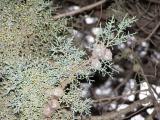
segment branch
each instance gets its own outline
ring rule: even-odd
[[[160,20],[153,30],[148,36],[145,40],[149,40],[152,36],[157,30],[160,26]]]
[[[136,91],[132,93],[128,94],[115,97],[104,98],[102,99],[94,100],[94,103],[106,102],[107,101],[112,101],[124,98],[125,97],[126,97],[137,94],[138,93],[148,91],[148,89],[144,90],[142,90]]]
[[[83,7],[82,8],[78,10],[65,13],[61,14],[60,14],[53,16],[53,19],[57,19],[68,16],[72,16],[76,14],[78,14],[85,11],[89,10],[98,6],[106,2],[108,0],[102,0],[100,1],[99,1],[90,5]]]
[[[117,111],[111,112],[101,116],[93,116],[91,120],[111,120],[116,119],[120,120],[123,119],[123,117],[122,119],[123,115],[127,114],[129,112],[134,112],[135,108],[137,108],[141,106],[143,105],[141,104],[145,104],[150,102],[151,103],[147,106],[150,106],[154,104],[150,101],[152,101],[150,97],[146,97],[148,98],[145,98],[141,100],[136,101],[130,105],[126,108],[119,111]]]
[[[157,4],[160,4],[160,1],[158,0],[148,0],[146,1],[150,2]]]

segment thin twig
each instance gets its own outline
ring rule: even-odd
[[[109,101],[117,100],[123,98],[133,95],[137,94],[135,93],[145,92],[149,90],[147,89],[143,90],[136,91],[132,93],[124,95],[113,97],[106,98],[100,99],[95,100],[94,103],[104,102]]]
[[[158,0],[148,0],[146,1],[150,2],[157,4],[160,4],[160,1]]]
[[[157,30],[160,26],[160,21],[159,21],[155,28],[153,30],[145,40],[149,40],[152,36]]]
[[[100,14],[99,19],[96,25],[96,28],[98,26],[101,20],[102,16],[102,11],[103,13],[102,7],[102,3],[101,5]]]
[[[152,88],[151,85],[150,85],[148,80],[146,76],[145,75],[143,68],[144,67],[141,67],[141,71],[144,78],[147,83],[148,87],[149,87],[149,91],[151,95],[155,109],[156,109],[158,120],[160,117],[160,106],[157,101],[157,98],[156,100],[153,90],[152,92]]]
[[[123,118],[122,114],[123,115],[124,115],[129,112],[134,112],[135,108],[137,108],[141,106],[143,105],[141,104],[151,103],[146,106],[150,106],[154,104],[150,101],[152,101],[149,95],[149,97],[148,97],[141,100],[136,101],[124,109],[123,109],[119,111],[117,111],[111,112],[101,116],[94,116],[90,119],[93,120],[114,120],[112,119],[116,120],[119,119],[117,120],[122,120]]]
[[[139,29],[135,31],[138,32],[142,29],[146,27],[148,25],[152,23],[150,22],[154,22],[152,21],[156,19],[158,15],[156,15],[156,16],[151,19],[151,20],[144,24],[144,22],[142,26],[141,23],[139,26],[139,21],[136,22],[136,24],[139,28]]]
[[[131,114],[125,117],[124,120],[128,120],[133,117],[139,114],[143,111],[147,109],[148,108],[150,107],[147,106],[145,107],[143,107]]]
[[[72,16],[76,14],[78,14],[85,11],[89,10],[98,6],[106,2],[108,0],[103,0],[99,1],[90,5],[88,5],[84,7],[82,7],[82,8],[78,10],[65,13],[56,15],[52,18],[57,19],[68,16]]]
[[[139,57],[133,52],[132,54],[133,54],[140,66],[140,70],[142,75],[148,86],[148,89],[151,95],[151,98],[153,102],[153,104],[155,108],[157,114],[158,120],[160,117],[160,104],[158,103],[153,91],[151,86],[148,80],[148,79],[145,74],[144,70],[142,66],[142,63]],[[159,21],[159,23],[160,23],[160,22]]]

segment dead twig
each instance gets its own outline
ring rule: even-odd
[[[148,97],[146,98],[145,98],[141,100],[136,101],[124,109],[123,109],[119,111],[117,111],[111,112],[101,116],[94,116],[90,119],[93,120],[111,120],[116,119],[121,120],[125,117],[122,116],[129,112],[134,112],[135,109],[141,106],[143,105],[141,104],[151,103],[147,105],[149,106],[153,105],[151,98],[152,97]]]
[[[160,20],[153,30],[149,35],[149,36],[146,37],[148,38],[145,38],[145,41],[151,39],[152,36],[157,30],[160,26]]]
[[[145,75],[143,68],[141,66],[141,72],[144,78],[148,85],[149,89],[149,91],[151,95],[155,109],[156,110],[158,119],[160,118],[160,106],[157,101],[157,98],[156,100],[153,90],[152,92],[152,88],[151,85],[150,85],[148,80],[146,76]]]
[[[88,5],[84,7],[81,8],[81,9],[69,12],[61,14],[59,14],[54,16],[53,19],[57,19],[68,16],[72,16],[76,14],[78,14],[91,9],[103,4],[104,3],[108,0],[102,0],[100,1],[99,1],[90,5]]]
[[[135,31],[138,32],[143,29],[156,19],[158,15],[156,15],[156,16],[151,19],[151,20],[144,24],[144,22],[142,26],[141,23],[139,26],[139,22],[136,22],[136,24],[139,29]]]
[[[137,114],[141,114],[139,113],[147,109],[149,107],[147,106],[148,107],[143,107],[131,114],[125,117],[124,120],[128,120],[134,116],[139,115]]]
[[[160,4],[160,1],[158,0],[148,0],[146,1],[150,2],[157,4]]]
[[[113,97],[106,98],[100,99],[95,100],[94,103],[98,103],[103,102],[116,100],[121,99],[125,97],[132,96],[130,95],[135,95],[137,93],[148,91],[148,89],[144,90],[142,90],[136,91],[132,93],[124,95]]]
[[[154,90],[153,92],[151,85],[148,80],[147,76],[145,74],[144,70],[142,66],[142,63],[139,57],[133,52],[132,54],[133,54],[136,60],[139,64],[140,66],[140,70],[141,74],[146,82],[148,86],[148,89],[151,95],[151,97],[155,110],[157,114],[158,119],[160,119],[160,106],[154,94]],[[159,25],[160,27],[160,23],[159,21]]]

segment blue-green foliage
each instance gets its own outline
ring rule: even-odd
[[[61,102],[65,103],[67,107],[68,106],[71,106],[71,108],[70,108],[73,113],[79,113],[81,115],[88,115],[90,114],[90,110],[92,101],[91,99],[87,99],[83,100],[78,96],[82,96],[81,95],[82,90],[78,88],[77,87],[76,85],[78,84],[72,84],[69,90],[71,90],[62,97]]]
[[[6,1],[5,3],[1,3],[3,10],[2,15],[2,19],[0,25],[2,26],[0,35],[0,45],[2,46],[0,50],[0,63],[1,67],[0,68],[3,74],[5,86],[3,84],[2,95],[2,101],[1,105],[4,109],[1,110],[1,119],[8,119],[12,120],[14,114],[8,110],[9,108],[13,109],[14,113],[18,114],[18,119],[36,120],[43,119],[42,111],[45,103],[48,101],[48,97],[45,92],[49,89],[52,89],[63,81],[69,81],[65,83],[69,83],[75,79],[75,75],[88,68],[89,66],[84,65],[83,67],[79,67],[83,61],[82,57],[86,54],[72,45],[72,40],[67,31],[66,22],[65,18],[57,21],[53,21],[50,11],[50,9],[45,11],[44,6],[49,3],[44,3],[43,0],[30,0],[25,5],[12,1]],[[80,98],[79,94],[79,102],[83,102]],[[8,98],[12,95],[12,99]],[[79,112],[76,108],[75,112]],[[5,116],[12,116],[6,118]]]
[[[52,116],[53,120],[66,119],[74,119],[75,114],[82,115],[89,115],[92,101],[90,99],[86,99],[82,100],[81,95],[81,89],[78,88],[79,83],[75,82],[77,77],[89,78],[89,76],[94,71],[89,64],[88,60],[84,58],[85,52],[81,50],[74,46],[71,35],[69,35],[68,29],[71,29],[65,26],[67,25],[67,19],[61,19],[54,21],[51,15],[51,11],[54,12],[54,10],[50,8],[51,4],[42,0],[27,0],[27,4],[22,4],[16,1],[19,0],[8,0],[2,1],[0,1],[1,14],[0,19],[0,73],[3,77],[3,80],[0,84],[0,102],[0,119],[7,120],[12,120],[16,119],[25,120],[42,120],[43,116],[42,112],[44,105],[49,99],[45,92],[49,89],[50,90],[55,88],[55,86],[61,86],[64,88],[67,84],[71,84],[70,88],[66,94],[59,100],[64,105],[59,110],[55,112]],[[127,36],[123,34],[123,30],[127,27],[129,27],[131,23],[133,23],[134,19],[127,19],[125,22],[125,18],[118,26],[117,30],[113,24],[115,22],[113,18],[109,23],[106,23],[106,26],[103,30],[99,37],[103,42],[108,41],[106,45],[107,47],[109,46],[116,45],[127,40]],[[100,70],[104,73],[102,74],[111,73],[104,69],[108,66],[110,67],[112,63],[105,61],[109,64]],[[70,108],[70,111],[65,110],[62,108]],[[117,32],[116,36],[113,36],[113,32]]]
[[[122,42],[126,42],[128,38],[132,36],[133,34],[128,33],[130,32],[126,33],[125,32],[126,28],[127,28],[131,27],[134,22],[136,21],[135,17],[131,18],[127,18],[127,14],[121,21],[118,21],[118,25],[117,26],[116,21],[114,17],[114,15],[109,22],[106,22],[106,24],[104,28],[102,28],[102,32],[99,34],[99,38],[103,39],[102,40],[102,43],[103,41],[106,45],[106,47],[110,47],[112,46],[121,44]]]

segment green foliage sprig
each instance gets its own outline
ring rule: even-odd
[[[7,120],[19,119],[22,120],[38,120],[44,119],[43,112],[44,105],[54,96],[48,96],[46,92],[48,90],[52,90],[59,85],[65,91],[66,85],[70,84],[70,89],[65,93],[66,94],[57,100],[62,103],[60,108],[52,114],[51,118],[54,120],[59,118],[64,119],[74,119],[76,115],[90,115],[90,111],[92,100],[90,99],[82,99],[81,94],[81,90],[78,86],[77,78],[79,77],[88,79],[90,75],[95,72],[94,68],[89,64],[90,60],[83,58],[87,55],[84,51],[74,47],[73,40],[71,36],[68,31],[67,23],[67,19],[62,19],[55,21],[52,18],[51,14],[52,8],[46,9],[46,6],[50,6],[50,2],[44,2],[44,0],[28,0],[25,4],[21,4],[15,0],[5,0],[4,2],[0,1],[1,8],[0,15],[1,13],[0,24],[0,70],[2,75],[4,76],[1,85],[0,94],[1,92],[0,101],[1,99],[0,108],[4,107],[0,111],[0,119]],[[106,41],[106,48],[112,45],[116,45],[127,40],[127,36],[123,34],[124,30],[128,27],[134,22],[134,19],[130,19],[124,20],[119,24],[117,29],[114,25],[115,20],[112,18],[110,22],[106,23],[106,27],[102,31],[99,37],[105,43]],[[105,71],[107,66],[111,66],[110,61],[104,68],[102,67],[98,68],[105,74],[111,72]],[[113,33],[117,34],[113,38]],[[69,111],[64,107],[70,108]]]
[[[102,28],[102,32],[99,34],[98,38],[100,38],[101,39],[104,44],[105,42],[106,47],[110,47],[121,44],[121,43],[126,42],[128,38],[132,36],[133,34],[128,33],[130,32],[126,33],[125,32],[126,29],[131,27],[132,25],[136,20],[136,18],[135,17],[129,18],[127,16],[127,15],[122,19],[123,20],[117,23],[115,18],[114,17],[113,15],[112,18],[108,21],[110,22],[106,22],[106,24],[104,28]]]

